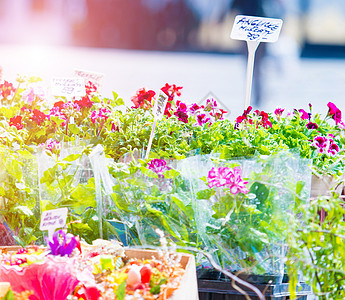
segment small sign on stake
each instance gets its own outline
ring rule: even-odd
[[[235,19],[231,34],[231,39],[244,40],[247,42],[248,52],[247,72],[246,81],[246,96],[244,106],[245,110],[250,104],[251,93],[253,73],[255,54],[257,48],[261,42],[277,42],[281,29],[283,21],[280,19],[267,18],[251,16],[237,15]]]
[[[68,210],[65,206],[64,208],[62,208],[51,210],[47,210],[42,213],[41,218],[40,226],[40,230],[47,230],[49,239],[51,239],[54,233],[57,228],[61,228],[65,226],[67,217]]]
[[[98,92],[101,92],[102,89],[104,84],[104,79],[105,75],[102,73],[100,73],[89,71],[77,69],[74,72],[75,76],[84,78],[86,82],[89,81],[96,85]]]
[[[148,146],[146,152],[145,159],[148,159],[152,144],[153,141],[156,124],[158,120],[161,120],[164,114],[165,110],[168,100],[168,96],[164,93],[161,92],[155,102],[153,110],[154,118],[154,123],[153,123],[149,141]]]
[[[63,96],[69,98],[77,97],[79,96],[83,97],[86,93],[85,88],[85,82],[84,78],[78,77],[75,77],[71,78],[53,78],[51,82],[51,87],[52,95],[57,96]]]

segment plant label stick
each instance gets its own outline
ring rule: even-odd
[[[86,93],[85,88],[85,79],[80,77],[74,77],[72,78],[53,78],[51,82],[51,91],[53,96],[62,96],[71,99],[71,98],[81,96],[81,97],[85,96]]]
[[[79,69],[75,69],[77,70],[74,70],[74,75],[78,77],[82,77],[85,79],[85,83],[87,83],[87,81],[91,81],[97,88],[97,92],[101,92],[104,84],[104,80],[105,76],[103,73],[100,73],[89,71]]]
[[[153,112],[154,116],[154,123],[153,123],[149,141],[148,146],[146,152],[145,159],[148,159],[150,150],[152,145],[152,141],[153,141],[156,124],[158,120],[162,119],[168,100],[168,96],[166,94],[162,93],[160,93],[157,99],[157,101],[155,101]]]
[[[250,104],[252,84],[253,73],[255,57],[255,53],[257,48],[261,42],[277,42],[281,29],[283,21],[280,19],[265,18],[252,16],[238,15],[235,19],[231,34],[232,39],[240,40],[244,40],[247,42],[248,54],[247,70],[246,79],[246,95],[244,105],[245,110]]]
[[[47,210],[42,213],[41,218],[40,226],[40,230],[47,230],[49,239],[51,239],[56,229],[64,227],[66,225],[66,221],[68,210],[65,206],[64,208],[62,208],[51,210]]]

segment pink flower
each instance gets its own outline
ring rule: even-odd
[[[330,143],[327,153],[330,156],[335,156],[339,151],[339,147],[336,143],[332,142],[334,143]]]
[[[330,101],[327,105],[329,108],[328,115],[334,119],[336,123],[337,124],[341,122],[342,115],[341,111],[337,108],[337,106],[331,102]]]
[[[281,108],[276,108],[278,109],[275,109],[274,113],[276,116],[278,120],[279,120],[282,115],[282,113],[283,113],[285,109]]]
[[[319,136],[315,137],[313,142],[312,145],[312,146],[316,148],[319,153],[323,153],[327,152],[327,150],[329,146],[329,139],[328,141],[327,137],[326,137]]]
[[[213,186],[219,187],[227,185],[230,181],[230,177],[233,175],[231,169],[227,167],[221,167],[217,168],[213,167],[209,172],[207,179],[208,182],[208,186],[211,188],[215,187]]]
[[[147,163],[148,168],[157,174],[161,177],[163,176],[163,172],[171,169],[167,166],[165,161],[162,159],[154,159]]]
[[[178,121],[179,120],[185,123],[188,123],[188,119],[187,108],[186,104],[182,103],[184,102],[177,101],[178,108],[174,114],[174,115],[178,117]]]
[[[61,144],[57,141],[52,139],[48,139],[45,144],[44,143],[46,149],[51,152],[55,152],[60,150],[61,148]]]
[[[209,172],[207,179],[209,188],[213,188],[214,186],[218,187],[225,186],[229,187],[231,194],[244,193],[248,193],[248,190],[245,185],[249,182],[243,181],[240,168],[236,167],[232,169],[228,167],[223,167],[215,168],[213,167]]]
[[[96,123],[96,121],[100,122],[101,123],[105,121],[109,118],[110,110],[109,110],[106,108],[99,108],[99,110],[97,111],[92,111],[90,116],[91,120],[92,123]]]
[[[73,275],[73,270],[75,267],[72,260],[65,260],[57,259],[54,257],[48,256],[44,262],[34,263],[24,267],[25,268],[19,268],[16,266],[11,267],[11,266],[0,265],[0,277],[2,281],[9,282],[14,292],[32,291],[34,293],[30,297],[31,300],[49,299],[67,299],[67,296],[71,294],[79,283],[77,277]]]
[[[21,93],[23,101],[29,104],[32,104],[34,101],[39,100],[43,100],[47,97],[47,93],[42,85],[42,84],[36,82],[28,85],[26,89]]]
[[[240,169],[237,167],[236,166],[233,170],[233,175],[231,178],[230,188],[230,192],[233,194],[242,193],[247,194],[249,191],[245,185],[246,184],[249,182],[243,181],[242,176],[241,169]]]
[[[188,110],[191,115],[195,115],[201,107],[197,104],[195,103],[191,105],[188,107]]]
[[[301,119],[306,120],[310,119],[310,115],[304,110],[303,109],[299,109],[299,112]]]

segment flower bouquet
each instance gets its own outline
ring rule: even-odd
[[[234,272],[243,272],[252,275],[246,279],[260,283],[258,280],[266,280],[269,276],[274,275],[278,283],[282,278],[284,270],[284,258],[286,249],[284,243],[286,239],[285,233],[289,222],[289,216],[293,218],[294,206],[308,200],[311,175],[307,160],[303,160],[287,153],[281,153],[274,156],[260,156],[254,159],[231,161],[222,161],[211,156],[197,156],[185,159],[181,164],[182,173],[190,177],[194,199],[194,204],[197,208],[195,218],[199,239],[203,241],[206,249],[212,253],[223,267]],[[255,275],[265,275],[267,278],[259,278]]]
[[[37,246],[19,249],[13,247],[3,248],[0,254],[0,282],[9,282],[13,291],[17,293],[27,293],[28,299],[84,299],[88,300],[107,299],[117,299],[121,300],[130,299],[172,299],[197,299],[197,294],[194,259],[192,255],[142,250],[124,250],[119,243],[102,240],[95,240],[92,245],[79,242],[79,238],[60,230],[55,232],[51,240],[47,240],[49,246],[43,247]]]

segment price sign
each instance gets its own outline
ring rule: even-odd
[[[283,21],[280,19],[267,18],[257,17],[252,16],[238,15],[235,19],[231,34],[231,38],[233,39],[249,41],[272,42],[277,42],[282,26]]]
[[[168,100],[168,96],[164,93],[160,93],[155,103],[154,108],[154,116],[159,120],[163,117]]]
[[[82,78],[75,77],[73,78],[53,78],[51,84],[52,94],[55,96],[62,96],[72,98],[70,97],[79,96],[85,96],[86,93],[85,88],[85,80]]]
[[[67,207],[63,208],[51,210],[44,211],[41,216],[40,229],[41,230],[48,230],[48,235],[50,239],[57,228],[61,228],[65,226],[66,224],[66,220],[68,211]]]
[[[151,132],[148,144],[146,151],[145,159],[148,159],[152,144],[154,136],[155,128],[158,120],[159,120],[163,117],[168,100],[168,96],[164,93],[161,92],[155,102],[153,111],[154,117],[154,123],[153,123]]]
[[[86,82],[89,81],[96,85],[98,91],[100,92],[103,87],[104,83],[104,79],[105,75],[104,74],[90,71],[82,70],[77,69],[77,70],[74,71],[75,76],[84,78]]]
[[[231,35],[231,39],[243,40],[247,42],[248,52],[247,72],[246,79],[246,94],[244,104],[244,109],[246,109],[250,104],[253,74],[255,55],[256,50],[260,43],[261,42],[276,42],[279,36],[281,29],[283,21],[279,19],[266,18],[253,16],[238,15],[235,19],[232,30]]]

